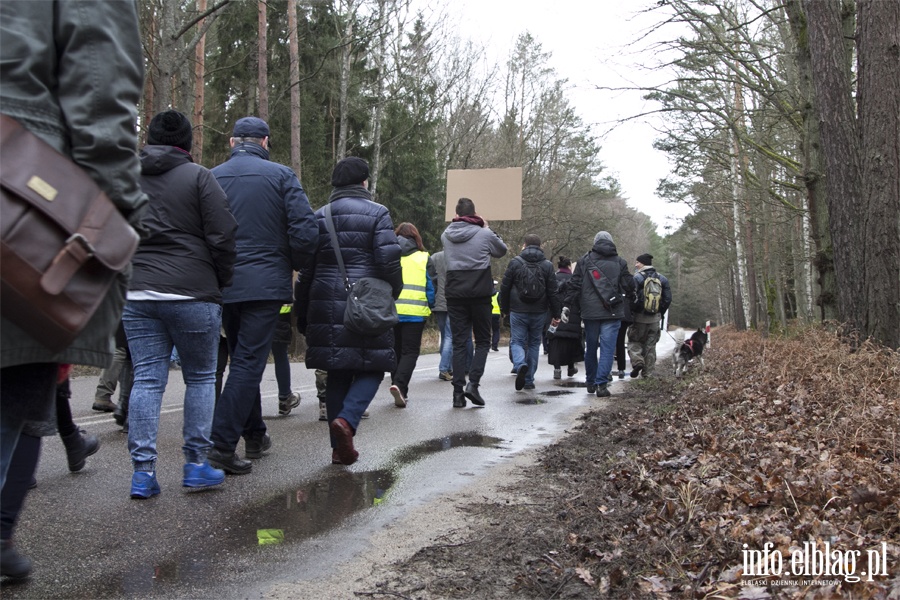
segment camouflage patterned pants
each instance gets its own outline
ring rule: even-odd
[[[325,402],[325,398],[327,381],[327,371],[316,369],[315,372],[315,380],[317,392],[317,398],[319,402]]]
[[[628,330],[628,350],[632,368],[643,367],[643,373],[645,377],[652,374],[656,364],[656,345],[660,337],[660,325],[658,321],[653,323],[633,323]]]

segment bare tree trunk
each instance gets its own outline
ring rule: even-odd
[[[156,68],[154,74],[154,90],[152,111],[154,115],[171,107],[173,102],[172,93],[172,79],[174,75],[174,69],[173,64],[175,51],[173,36],[175,28],[175,16],[176,4],[171,2],[163,2],[159,9],[160,18],[155,21],[160,41],[156,55]]]
[[[863,237],[866,245],[865,260],[859,267],[864,267],[866,292],[865,313],[866,333],[891,348],[900,348],[900,227],[900,130],[900,1],[858,0],[858,101],[863,198],[868,204],[860,216],[865,226]]]
[[[351,70],[353,23],[355,15],[355,0],[346,0],[347,11],[346,16],[346,22],[343,34],[341,56],[339,108],[340,112],[339,121],[339,134],[336,159],[340,159],[346,156],[349,120],[349,89]]]
[[[195,49],[194,80],[194,102],[192,120],[194,131],[194,138],[192,150],[192,155],[196,163],[202,164],[203,156],[204,127],[205,77],[205,33],[198,43]],[[202,13],[206,11],[207,5],[207,0],[197,0],[197,10]],[[198,24],[202,27],[203,21]]]
[[[850,70],[847,66],[843,39],[841,5],[836,2],[817,0],[803,0],[807,21],[813,76],[821,130],[827,177],[826,181],[831,237],[833,243],[839,317],[853,331],[865,331],[866,287],[864,283],[865,245],[863,220],[868,208],[862,193],[858,129],[854,112]]]
[[[290,138],[291,165],[298,178],[301,177],[301,139],[300,135],[301,125],[300,87],[299,42],[299,37],[297,11],[297,0],[288,0],[289,53],[290,57],[290,74],[291,96],[290,119],[291,123]]]
[[[834,319],[838,317],[833,255],[827,206],[827,193],[824,176],[825,168],[819,124],[815,103],[815,92],[812,80],[812,70],[806,18],[801,5],[801,0],[784,0],[784,7],[787,14],[795,47],[794,58],[798,71],[796,84],[804,101],[800,108],[803,126],[803,138],[801,144],[803,159],[804,178],[807,194],[804,203],[808,212],[808,218],[803,221],[809,236],[804,243],[812,242],[813,246],[807,255],[816,269],[815,282],[810,288],[810,301],[820,308],[819,319]]]
[[[811,265],[814,251],[811,246],[810,221],[810,216],[807,210],[806,197],[801,195],[800,206],[804,211],[799,216],[799,231],[797,237],[798,252],[794,253],[795,262],[798,266],[796,272],[797,283],[802,282],[802,294],[798,294],[797,302],[799,315],[806,321],[811,321],[814,317],[813,293],[814,289]]]
[[[374,197],[376,193],[381,161],[381,147],[382,125],[384,110],[384,100],[387,74],[385,72],[388,39],[387,24],[387,13],[386,0],[378,0],[378,20],[379,40],[374,57],[374,62],[377,74],[374,123],[373,124],[373,154],[371,168],[370,189]]]
[[[737,286],[737,299],[739,311],[743,317],[743,322],[736,321],[739,330],[745,329],[751,324],[750,312],[749,289],[750,283],[747,276],[746,267],[746,260],[742,230],[742,212],[741,208],[743,197],[741,175],[739,167],[739,149],[736,135],[732,134],[734,154],[731,160],[733,236],[733,241],[735,249]]]
[[[267,62],[267,4],[266,0],[259,0],[258,5],[258,93],[258,105],[259,117],[267,122],[269,118],[268,91]]]

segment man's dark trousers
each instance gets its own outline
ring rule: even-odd
[[[216,448],[227,453],[233,453],[241,436],[251,439],[260,439],[267,431],[261,412],[261,400],[259,385],[266,366],[271,347],[275,326],[283,302],[266,300],[224,304],[222,322],[228,343],[230,358],[229,372],[215,410],[211,435],[211,440]]]
[[[466,342],[474,332],[475,344],[474,356],[469,369],[468,380],[474,384],[478,384],[484,372],[487,357],[490,350],[492,335],[492,306],[490,297],[486,297],[483,302],[475,302],[457,305],[448,303],[448,316],[450,320],[453,348],[453,387],[455,393],[463,393],[466,385],[466,367],[467,361]]]

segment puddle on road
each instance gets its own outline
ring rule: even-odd
[[[562,382],[555,384],[560,387],[571,388],[586,388],[586,383],[583,381],[568,381]]]
[[[422,442],[401,448],[395,453],[391,460],[392,466],[401,467],[435,453],[461,447],[501,448],[502,439],[495,437],[482,435],[475,432],[463,432]]]
[[[321,478],[284,489],[259,502],[246,504],[242,509],[223,518],[219,532],[209,544],[198,544],[187,547],[175,560],[156,565],[133,565],[124,571],[120,582],[107,581],[106,590],[118,594],[124,591],[131,595],[156,595],[168,589],[179,589],[188,583],[195,587],[221,583],[222,568],[233,569],[233,560],[227,559],[223,565],[215,556],[232,556],[235,551],[243,553],[256,548],[263,553],[270,544],[295,543],[325,533],[342,525],[346,519],[367,508],[380,504],[389,490],[396,482],[400,468],[435,453],[461,447],[502,448],[502,439],[473,432],[466,432],[425,441],[398,449],[391,459],[389,468],[363,472],[352,472],[341,469],[327,469]]]
[[[537,405],[546,404],[547,400],[537,397],[530,397],[521,399],[515,401],[516,404],[525,405]]]
[[[571,390],[550,390],[552,391],[541,392],[540,395],[550,397],[554,397],[571,394],[576,393]]]

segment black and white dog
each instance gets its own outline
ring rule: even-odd
[[[675,330],[676,351],[673,359],[675,376],[680,378],[688,364],[696,358],[699,362],[702,369],[704,365],[702,354],[705,346],[708,340],[707,335],[703,328],[699,328],[685,341],[685,332],[681,329]]]

